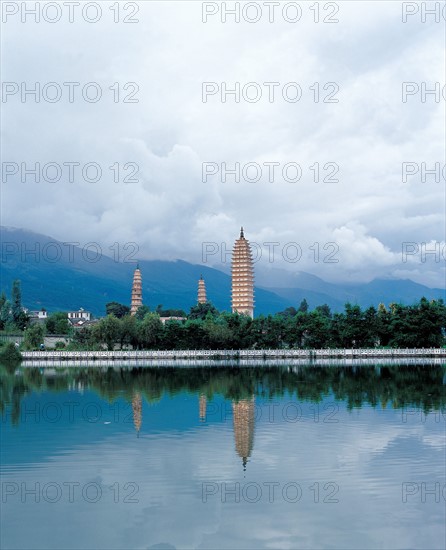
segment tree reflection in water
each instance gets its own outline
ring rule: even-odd
[[[152,367],[136,368],[33,368],[0,366],[0,410],[3,417],[8,407],[11,411],[11,422],[18,425],[20,418],[20,405],[23,397],[33,392],[60,392],[76,389],[93,391],[110,403],[122,398],[132,405],[136,431],[140,431],[142,402],[155,403],[165,395],[172,397],[181,392],[196,394],[199,400],[199,416],[202,421],[206,416],[206,404],[215,394],[233,402],[234,423],[236,418],[247,419],[247,427],[250,423],[250,402],[254,406],[253,398],[271,399],[294,395],[299,401],[320,402],[327,396],[333,396],[336,400],[345,402],[348,410],[367,404],[373,407],[391,405],[394,409],[415,407],[426,413],[433,411],[444,411],[446,400],[446,365],[366,366],[355,367],[337,366],[321,367],[312,365],[295,367],[202,367],[156,368]],[[237,442],[243,460],[248,457],[253,431],[248,430],[247,441]]]

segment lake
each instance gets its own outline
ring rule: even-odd
[[[163,549],[186,548],[229,549],[359,549],[446,548],[446,364],[376,364],[356,366],[310,365],[191,367],[89,367],[0,367],[2,425],[1,436],[1,547],[6,549]]]

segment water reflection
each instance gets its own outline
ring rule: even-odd
[[[345,402],[348,410],[368,405],[394,408],[417,407],[426,412],[444,410],[446,402],[446,364],[444,365],[320,367],[316,366],[283,367],[205,368],[118,368],[77,368],[71,367],[49,368],[0,366],[0,412],[4,416],[6,407],[11,407],[11,422],[16,425],[20,423],[20,408],[22,399],[31,392],[91,391],[110,402],[122,397],[134,407],[137,432],[142,428],[140,418],[142,402],[157,403],[165,394],[172,397],[184,391],[199,396],[199,419],[205,421],[207,402],[217,394],[232,402],[235,415],[239,415],[236,403],[241,403],[240,410],[256,396],[268,399],[282,398],[284,394],[302,401],[318,403],[327,395],[332,395],[337,400]]]
[[[414,366],[227,368],[172,369],[148,368],[3,368],[0,372],[0,404],[2,411],[1,473],[11,492],[2,507],[2,535],[7,548],[307,548],[443,548],[445,537],[445,365]],[[48,484],[63,491],[59,502],[51,503],[52,493],[41,492],[40,503],[32,495],[21,501],[20,487],[23,482],[30,489]],[[90,487],[102,490],[102,497],[96,504],[84,499],[81,488]],[[69,498],[67,483],[78,483],[73,502]],[[435,490],[439,484],[439,500],[432,494],[423,499],[423,490]]]

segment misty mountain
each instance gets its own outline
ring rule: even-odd
[[[76,309],[82,307],[98,315],[105,315],[105,303],[112,301],[129,304],[134,270],[136,266],[136,260],[118,261],[96,250],[94,245],[83,250],[75,246],[65,244],[50,237],[20,229],[2,227],[0,231],[1,251],[1,288],[9,296],[13,279],[22,280],[22,300],[25,306],[31,309],[45,307],[48,311]],[[205,279],[208,299],[220,310],[230,310],[230,277],[219,270],[182,261],[153,261],[139,260],[143,283],[143,303],[154,309],[160,304],[165,308],[180,308],[187,312],[197,301],[197,286],[201,273]],[[288,306],[288,300],[264,289],[256,289],[256,314],[280,311]]]
[[[1,251],[1,288],[9,295],[13,279],[22,280],[23,305],[31,309],[45,307],[48,311],[78,309],[82,307],[98,315],[104,315],[106,303],[112,301],[129,304],[136,260],[125,254],[115,261],[112,250],[96,250],[95,246],[82,249],[27,230],[1,227],[0,231]],[[396,302],[410,304],[424,296],[429,299],[445,297],[445,289],[432,289],[409,280],[389,280],[377,279],[366,284],[332,284],[308,273],[298,272],[294,273],[281,270],[267,271],[256,270],[255,315],[278,312],[289,306],[298,307],[302,299],[306,298],[311,308],[326,303],[335,311],[341,311],[347,301],[366,307],[373,304]],[[191,306],[196,305],[198,280],[201,274],[205,278],[208,299],[220,310],[230,310],[230,275],[220,270],[179,260],[174,261],[140,260],[139,264],[143,279],[143,302],[153,309],[160,304],[165,308],[180,308],[188,312]]]

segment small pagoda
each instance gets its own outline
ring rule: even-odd
[[[198,304],[203,304],[207,302],[207,298],[206,291],[205,282],[201,274],[199,281],[198,282]]]
[[[131,298],[131,307],[130,311],[131,315],[135,315],[139,308],[142,304],[142,279],[141,272],[138,264],[134,273],[132,289]]]

